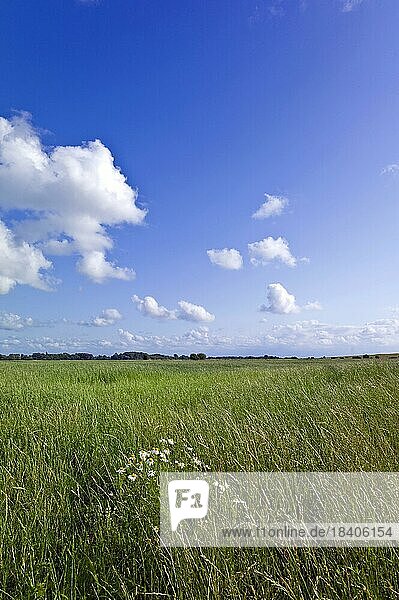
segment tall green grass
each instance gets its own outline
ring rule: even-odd
[[[207,599],[393,599],[399,597],[399,551],[391,549],[161,549],[158,542],[158,490],[155,480],[139,487],[124,480],[116,472],[135,449],[152,447],[164,436],[187,442],[214,471],[365,470],[399,471],[399,370],[395,361],[245,361],[145,362],[28,362],[0,363],[0,598],[65,600],[150,598]]]

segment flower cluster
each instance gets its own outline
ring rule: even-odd
[[[176,444],[173,439],[160,438],[159,446],[146,450],[141,449],[129,456],[125,465],[117,470],[117,473],[126,477],[129,481],[134,482],[139,479],[151,479],[156,477],[160,471],[181,471],[185,470],[190,471],[202,471],[211,469],[196,455],[192,447],[185,444]]]

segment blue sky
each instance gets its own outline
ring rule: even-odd
[[[397,34],[399,4],[394,0],[260,0],[236,2],[132,2],[128,0],[36,0],[33,4],[15,0],[0,7],[3,32],[0,41],[1,86],[0,91],[0,337],[0,352],[83,350],[108,353],[126,350],[185,352],[319,355],[399,350],[399,295],[397,246],[399,175],[399,40]]]

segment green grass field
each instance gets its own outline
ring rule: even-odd
[[[155,477],[137,485],[116,472],[132,452],[152,447],[165,437],[192,446],[196,454],[215,471],[379,470],[399,471],[399,373],[397,361],[209,361],[192,362],[0,362],[0,599],[84,599],[177,598],[184,600],[227,599],[393,599],[399,597],[399,550],[389,549],[161,549],[158,540],[158,490]]]

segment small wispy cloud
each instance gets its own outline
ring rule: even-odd
[[[285,0],[258,0],[248,20],[250,25],[254,25],[262,23],[271,18],[279,18],[283,17],[286,13],[285,4]]]
[[[323,307],[322,306],[320,302],[316,300],[316,301],[309,302],[304,305],[303,309],[306,310],[312,311],[315,310],[322,310]]]
[[[268,218],[274,216],[278,216],[282,214],[283,210],[287,207],[288,203],[287,198],[280,196],[276,196],[266,193],[265,195],[266,201],[258,208],[256,212],[252,214],[252,218],[260,220]]]
[[[270,15],[274,17],[281,17],[285,15],[285,11],[284,4],[283,0],[274,0],[268,4],[267,9]]]
[[[304,13],[307,9],[312,7],[312,3],[307,0],[257,0],[257,1],[248,19],[249,25],[254,25],[263,23],[268,20],[273,19],[281,19],[287,16],[290,11],[294,10],[298,13]],[[364,0],[335,0],[338,4],[338,9],[345,13],[351,12],[363,3]]]
[[[0,312],[0,330],[19,330],[23,329],[27,327],[33,326],[34,323],[32,317],[23,317],[17,314],[5,312]]]
[[[82,325],[97,327],[103,327],[113,325],[124,317],[122,315],[116,308],[109,308],[103,310],[100,315],[95,317],[88,321],[81,321],[77,324]]]
[[[363,0],[342,0],[342,9],[341,7],[342,12],[352,12],[352,11],[363,3]]]
[[[387,165],[382,169],[381,174],[382,175],[388,174],[391,175],[399,174],[399,164],[395,163]]]

